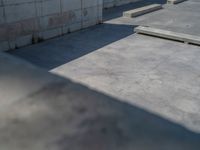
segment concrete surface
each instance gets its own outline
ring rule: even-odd
[[[123,24],[125,24],[124,20],[125,20],[122,16],[124,11],[126,11],[130,10],[135,9],[146,6],[157,3],[158,4],[165,4],[166,2],[166,0],[142,0],[140,1],[139,1],[125,5],[121,6],[119,6],[116,8],[110,8],[103,11],[103,20],[106,21],[112,20],[111,21],[112,23],[117,20],[118,22],[119,20],[119,25],[121,20],[122,18],[123,20]],[[126,19],[129,20],[130,22],[130,19]],[[121,19],[119,19],[120,17]]]
[[[162,9],[162,5],[158,4],[153,4],[139,8],[127,11],[126,10],[123,14],[124,17],[135,17],[146,14],[147,13],[149,13],[157,10]]]
[[[150,14],[135,19],[128,22],[128,24],[140,25],[153,27],[155,28],[162,29],[175,32],[193,35],[198,36],[200,36],[199,23],[200,25],[200,14],[199,16],[200,10],[200,1],[189,0],[183,2],[176,5],[165,5],[163,10],[154,12]]]
[[[0,53],[0,97],[1,101],[0,110],[0,149],[3,150],[76,150],[151,150],[159,149],[166,150],[198,150],[200,145],[199,141],[200,137],[199,133],[193,132],[187,129],[181,125],[163,118],[159,114],[155,114],[140,108],[133,104],[126,103],[121,100],[96,91],[75,83],[67,79],[60,78],[45,71],[37,68],[25,62],[7,55]],[[133,100],[140,100],[136,92],[135,97],[131,96]],[[184,102],[187,101],[185,96]],[[96,81],[92,84],[96,85]],[[140,99],[142,103],[144,99]],[[195,114],[190,117],[195,117]],[[186,106],[188,108],[192,105]]]
[[[141,35],[133,34],[133,30],[134,20],[120,17],[105,22],[104,24],[63,37],[14,51],[10,51],[10,54],[20,57],[36,65],[54,73],[81,83],[106,94],[133,105],[135,105],[181,125],[192,131],[200,133],[200,74],[200,49],[199,47],[176,42]],[[152,22],[150,18],[158,16],[161,13],[168,15],[169,10],[175,11],[175,7],[179,13],[180,7],[185,7],[186,3],[189,7],[184,11],[191,15],[185,15],[186,20],[191,19],[192,13],[197,17],[196,10],[197,6],[190,2],[179,3],[179,7],[174,6],[170,7],[166,6],[168,9],[155,12],[139,17],[137,21],[146,19]],[[197,25],[200,20],[194,20],[193,24]],[[181,14],[180,18],[184,18]],[[170,22],[171,25],[176,25]]]
[[[62,76],[67,79],[61,79],[53,76],[19,61],[2,54],[0,56],[0,92],[1,90],[0,99],[5,99],[1,105],[0,126],[0,149],[11,150],[61,150],[65,149],[76,150],[156,150],[154,149],[171,150],[199,150],[200,130],[200,47],[162,39],[141,35],[134,34],[133,29],[138,23],[150,25],[158,23],[154,27],[161,27],[165,29],[173,29],[182,32],[185,27],[184,33],[189,33],[198,36],[198,2],[189,1],[173,6],[164,6],[166,9],[139,17],[135,20],[119,16],[127,7],[120,7],[119,12],[116,8],[103,13],[116,12],[116,14],[105,16],[106,19],[111,18],[103,24],[55,39],[13,51],[8,53],[26,60],[39,67],[58,75]],[[170,10],[172,10],[171,21],[169,18]],[[164,16],[169,19],[167,24]],[[159,14],[164,17],[158,18]],[[160,25],[162,21],[165,26]],[[76,84],[74,82],[83,84],[84,85]],[[185,14],[185,18],[181,14]],[[70,78],[73,82],[69,81]]]

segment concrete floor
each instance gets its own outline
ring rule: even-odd
[[[118,24],[122,24],[120,23],[123,22],[128,25],[141,25],[153,27],[161,29],[165,29],[171,31],[200,36],[200,32],[199,28],[200,24],[200,0],[187,0],[177,5],[164,5],[165,9],[158,11],[153,12],[143,16],[132,19],[124,18],[120,18],[112,20],[112,22],[114,22]]]
[[[8,52],[11,54],[24,59],[36,65],[54,73],[81,83],[105,94],[110,95],[121,101],[125,101],[162,117],[166,119],[186,127],[188,129],[198,133],[200,132],[200,47],[157,38],[134,34],[133,27],[140,23],[145,22],[151,24],[156,22],[151,19],[152,17],[158,20],[161,18],[158,14],[165,14],[167,18],[170,9],[178,14],[171,13],[171,16],[180,16],[180,20],[185,20],[186,25],[190,18],[197,28],[199,20],[194,19],[190,16],[198,17],[198,12],[192,11],[197,7],[191,2],[185,2],[175,6],[165,6],[166,9],[133,19],[118,17],[116,18],[109,16],[111,20],[106,21],[103,25],[99,25],[91,28],[35,45]],[[187,9],[188,15],[182,16],[182,9],[174,9],[179,6],[184,8],[188,5]],[[179,20],[178,18],[174,23],[170,22],[168,25],[173,28]],[[107,12],[115,12],[122,14],[116,8]],[[186,32],[194,33],[198,33],[190,30]],[[180,26],[181,30],[186,26]]]
[[[0,98],[1,102],[0,109],[0,149],[3,150],[199,150],[200,144],[199,142],[200,134],[187,129],[180,124],[175,123],[146,110],[120,100],[89,88],[80,84],[77,84],[67,79],[53,75],[26,62],[6,54],[0,52]]]

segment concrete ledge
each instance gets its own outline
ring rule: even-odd
[[[162,5],[158,4],[151,4],[153,5],[149,5],[144,7],[139,8],[124,12],[123,15],[123,16],[128,17],[134,17],[142,15],[147,13],[161,9],[162,9]]]
[[[200,45],[200,37],[198,36],[187,34],[179,33],[165,30],[161,29],[158,29],[150,27],[138,26],[140,27],[135,28],[135,32],[138,33],[145,34],[158,37],[174,40],[181,41],[187,43],[195,44]]]
[[[167,4],[175,4],[180,3],[184,1],[187,1],[185,0],[167,0]]]

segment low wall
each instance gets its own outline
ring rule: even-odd
[[[102,0],[0,0],[0,51],[3,51],[20,47],[58,36],[67,33],[99,23],[102,19]]]
[[[103,0],[103,6],[104,8],[108,8],[116,6],[121,6],[119,5],[127,4],[133,2],[140,1],[138,0]]]

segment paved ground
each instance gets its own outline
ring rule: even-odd
[[[178,6],[166,6],[167,9],[142,16],[134,20],[120,17],[115,18],[114,15],[108,15],[106,20],[110,18],[105,24],[96,26],[88,29],[42,43],[13,51],[10,54],[17,56],[47,70],[74,80],[75,82],[79,82],[99,91],[112,96],[121,101],[125,101],[133,105],[137,106],[183,126],[197,133],[200,133],[200,47],[185,44],[141,35],[137,35],[133,33],[133,26],[140,22],[147,22],[153,25],[151,18],[157,19],[160,26],[160,14],[165,14],[166,18],[169,14],[169,10],[173,10],[176,14],[172,13],[171,16],[175,15],[177,20],[168,23],[169,27],[175,29],[176,23],[180,30],[186,26],[189,18],[191,19],[197,28],[199,20],[193,19],[193,17],[198,18],[197,6],[192,2],[185,2],[177,5],[181,7],[189,6],[186,11],[188,15],[184,15],[185,18],[182,17],[182,9],[176,8]],[[123,9],[122,7],[116,14],[117,17]],[[182,25],[181,21],[185,20],[186,24]],[[115,12],[117,9],[113,9],[108,12]],[[162,21],[164,25],[166,20]],[[192,30],[183,30],[189,32]],[[193,31],[190,33],[199,33]]]
[[[180,3],[177,5],[165,5],[163,10],[153,12],[131,20],[126,18],[118,18],[111,21],[116,23],[121,24],[121,22],[125,23],[128,25],[133,25],[131,24],[137,25],[141,25],[153,27],[161,29],[165,29],[171,31],[183,33],[200,36],[200,32],[199,28],[200,24],[200,0],[187,0],[182,3]]]
[[[178,124],[163,118],[155,114],[128,103],[122,102],[118,99],[104,94],[88,88],[82,85],[74,83],[67,79],[60,78],[20,60],[4,54],[0,52],[0,98],[1,102],[0,109],[0,149],[3,150],[158,150],[199,150],[200,144],[199,142],[200,134],[191,131]]]

